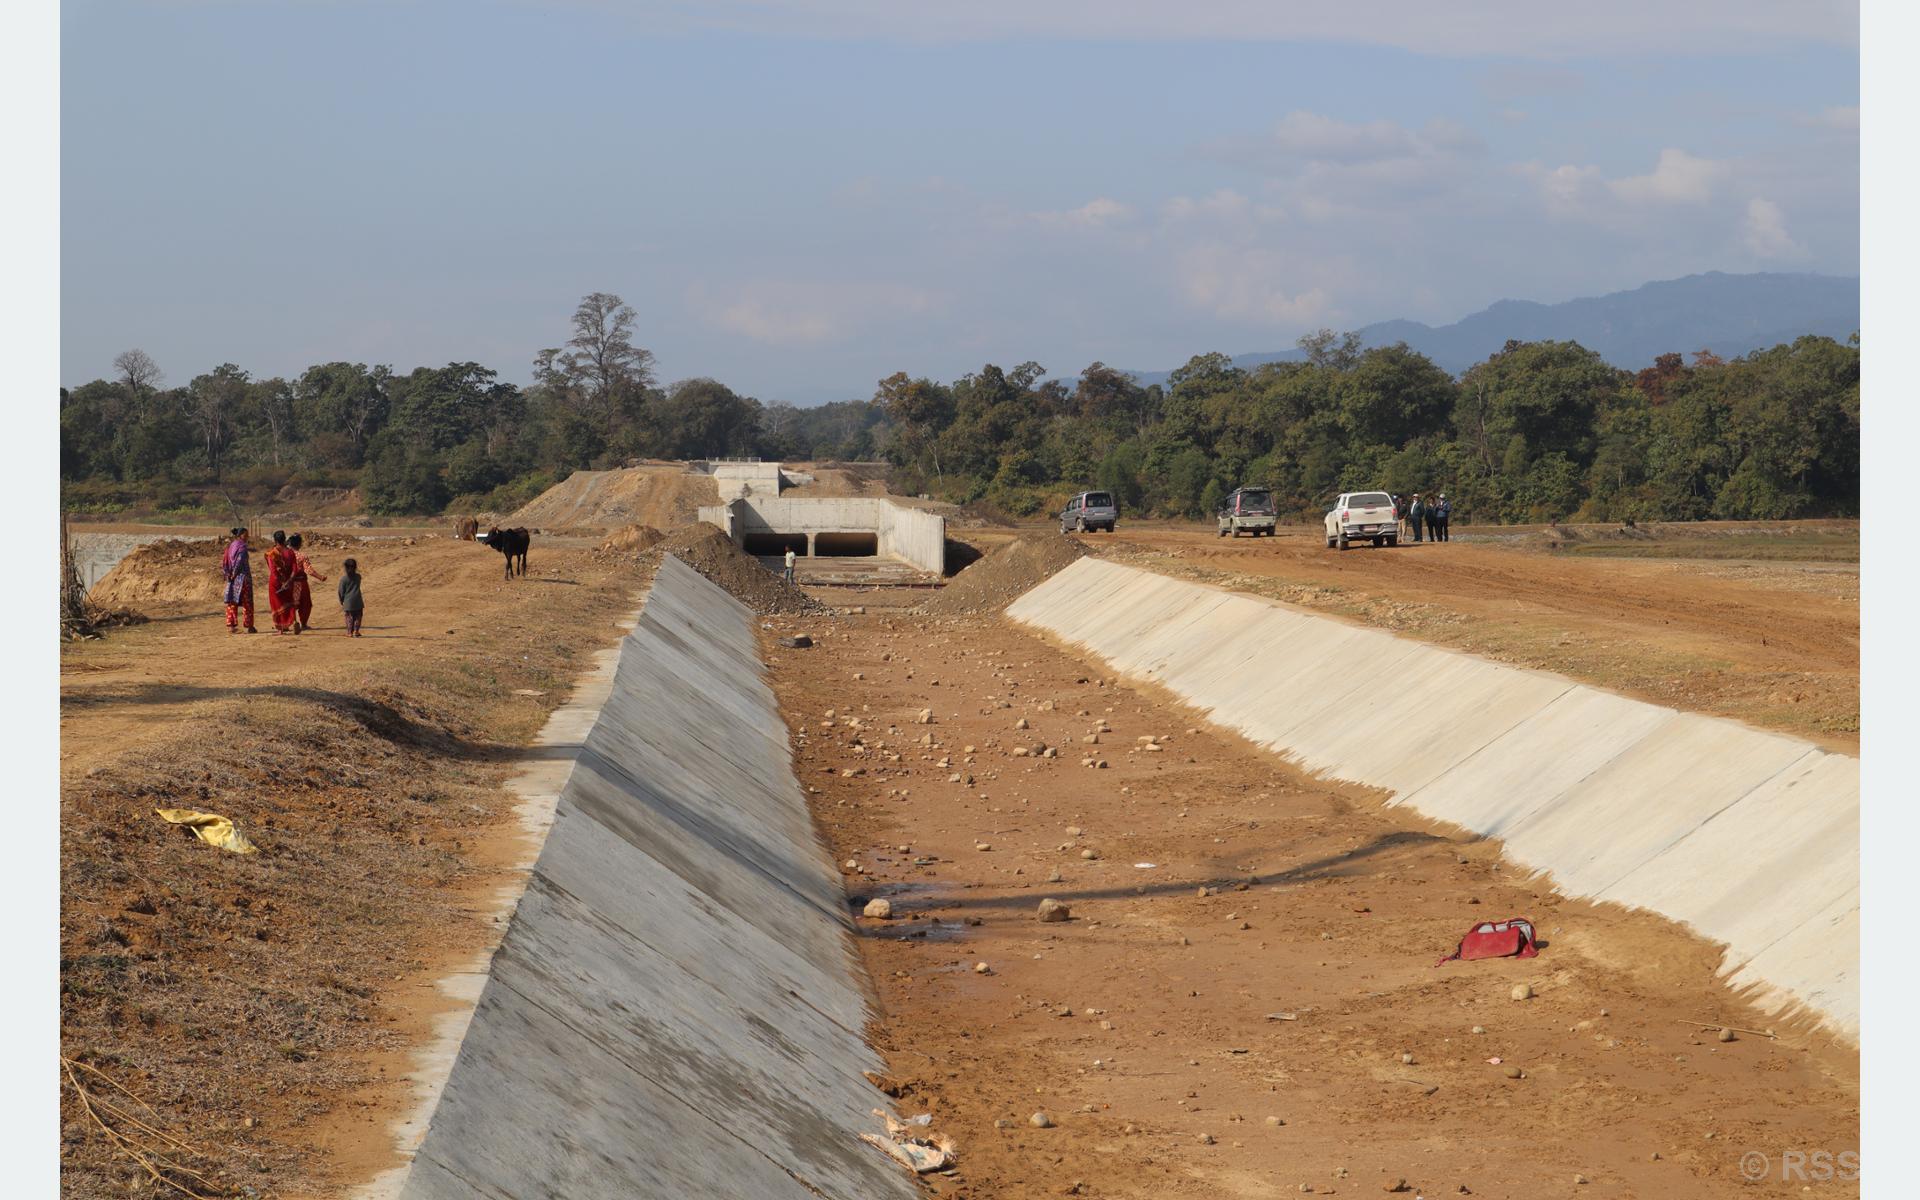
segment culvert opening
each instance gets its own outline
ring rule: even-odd
[[[783,556],[789,548],[798,556],[806,556],[808,552],[807,539],[803,533],[743,533],[743,551],[750,556],[766,557]]]
[[[871,557],[878,555],[878,542],[877,533],[865,532],[822,532],[815,535],[815,555],[822,557]]]

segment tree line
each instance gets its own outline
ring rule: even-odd
[[[637,460],[734,457],[892,462],[895,488],[1031,516],[1085,487],[1113,491],[1129,513],[1200,517],[1237,485],[1269,486],[1286,513],[1313,514],[1344,490],[1447,491],[1465,521],[1769,519],[1857,512],[1859,464],[1859,346],[1811,336],[1732,360],[1670,353],[1642,372],[1618,371],[1575,342],[1514,342],[1456,378],[1404,344],[1363,349],[1356,335],[1321,331],[1300,340],[1303,360],[1240,369],[1221,353],[1195,356],[1161,387],[1096,362],[1073,379],[1050,378],[1038,363],[984,367],[948,384],[900,372],[880,382],[872,398],[806,408],[757,401],[707,377],[660,385],[651,354],[634,343],[635,313],[615,295],[595,292],[578,305],[566,345],[539,351],[526,388],[473,361],[409,371],[342,361],[315,365],[293,378],[258,378],[228,362],[170,389],[156,363],[136,349],[116,358],[113,376],[61,391],[61,468],[69,508],[192,505],[210,489],[265,490],[289,484],[359,488],[370,512],[509,511],[572,472]]]

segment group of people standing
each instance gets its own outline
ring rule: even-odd
[[[309,628],[313,605],[309,581],[326,582],[327,577],[315,568],[303,548],[302,535],[275,530],[266,553],[268,602],[276,634],[297,634]],[[224,595],[226,619],[229,633],[256,633],[248,529],[236,526],[223,556]],[[359,637],[364,611],[361,580],[355,559],[344,559],[336,592],[345,615],[347,636]]]
[[[1450,540],[1451,503],[1443,492],[1423,498],[1420,493],[1413,493],[1405,503],[1396,500],[1412,541],[1416,543],[1426,540],[1441,542]]]

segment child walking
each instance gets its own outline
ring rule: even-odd
[[[355,559],[349,558],[344,560],[337,588],[338,599],[345,615],[346,635],[352,637],[360,637],[364,606],[361,588],[361,579]]]

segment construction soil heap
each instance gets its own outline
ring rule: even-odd
[[[697,524],[673,532],[644,551],[640,557],[652,561],[669,554],[685,563],[761,615],[780,614],[827,614],[830,610],[803,591],[743,552],[717,526]]]
[[[977,615],[1002,610],[1008,603],[1087,553],[1077,541],[1060,534],[1028,533],[993,550],[955,576],[950,583],[921,606],[919,612],[940,616]]]
[[[682,465],[669,464],[602,471],[577,471],[506,518],[504,525],[537,528],[605,527],[638,524],[669,530],[695,522],[699,506],[715,504],[719,496],[711,476],[690,474]]]

